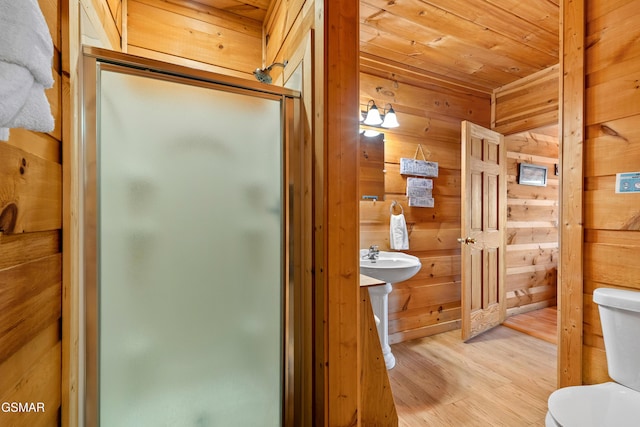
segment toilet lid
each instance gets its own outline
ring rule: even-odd
[[[571,427],[575,426],[584,427],[592,426],[603,427],[638,427],[640,418],[640,393],[631,389],[612,382],[588,386],[580,386],[561,388],[550,395],[548,402],[549,412],[558,424],[564,427]]]

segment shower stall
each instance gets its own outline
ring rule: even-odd
[[[299,212],[299,188],[300,101],[298,92],[94,48],[85,48],[82,67],[83,205],[84,302],[85,426],[291,426],[296,410],[293,397],[299,384],[300,349],[297,343],[300,281],[296,279],[300,238],[295,228]]]

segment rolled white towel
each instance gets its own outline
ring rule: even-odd
[[[52,87],[54,82],[51,70],[53,53],[53,44],[49,30],[37,0],[0,0],[0,57],[0,61],[11,63],[25,67],[33,74],[35,80],[46,88]]]
[[[0,140],[8,140],[10,127],[19,127],[42,132],[48,132],[54,129],[54,122],[44,90],[54,85],[52,70],[53,44],[47,24],[36,0],[0,0]]]
[[[41,132],[48,132],[54,129],[54,120],[50,110],[50,106],[46,97],[43,85],[35,81],[32,74],[25,68],[14,64],[0,62],[0,140],[8,140],[9,134],[9,128],[24,128]]]
[[[14,64],[0,61],[0,126],[5,126],[15,117],[22,106],[26,103],[29,96],[30,90],[34,83],[34,78],[27,68]]]

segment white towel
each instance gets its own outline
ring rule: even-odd
[[[402,213],[397,215],[391,213],[390,226],[390,245],[391,249],[400,250],[405,250],[409,249],[408,230],[407,232],[406,221],[404,216]]]
[[[42,132],[47,132],[52,130],[54,126],[54,120],[51,114],[50,107],[44,91],[44,86],[40,83],[35,81],[29,70],[21,66],[0,61],[0,127],[7,128],[20,127]]]
[[[8,140],[8,128],[19,127],[42,132],[48,132],[54,129],[54,122],[44,90],[53,86],[54,82],[52,72],[53,43],[45,20],[36,0],[0,0],[0,140]]]
[[[25,67],[33,74],[35,80],[46,87],[51,87],[54,81],[51,71],[53,51],[53,45],[47,24],[36,0],[0,0],[0,61],[12,63]]]

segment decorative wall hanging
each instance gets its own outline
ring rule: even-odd
[[[412,177],[408,177],[407,180],[406,194],[408,198],[408,203],[410,207],[434,207],[434,199],[432,195],[433,183],[432,179]],[[421,146],[419,143],[413,159],[401,158],[400,169],[400,173],[406,175],[429,176],[438,177],[438,163],[427,161]],[[421,153],[423,160],[416,159],[419,151]]]
[[[424,178],[407,178],[407,196],[409,199],[409,206],[425,208],[433,208],[434,202],[432,193],[433,187],[433,180]]]
[[[407,158],[400,158],[400,174],[405,175],[411,175],[431,177],[438,177],[438,163],[427,161],[424,155],[421,144],[419,144],[413,159]],[[419,151],[422,155],[423,160],[416,159]]]
[[[407,180],[407,190],[406,194],[408,198],[427,197],[432,197],[433,180],[429,179],[408,177]]]
[[[434,206],[434,198],[430,197],[411,197],[410,196],[408,205],[411,207],[422,207],[433,208]]]
[[[524,163],[520,163],[519,166],[518,180],[518,184],[524,185],[539,186],[547,186],[547,167],[543,166]]]

